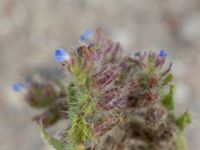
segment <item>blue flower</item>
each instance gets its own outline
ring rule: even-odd
[[[89,39],[92,35],[93,34],[92,30],[86,29],[88,30],[83,31],[85,32],[80,36],[80,41],[84,42],[85,41]]]
[[[14,83],[12,87],[13,91],[18,92],[26,88],[24,86],[22,83],[16,82],[18,83]]]
[[[70,59],[70,55],[63,49],[62,48],[58,49],[55,51],[54,58],[56,62],[61,62],[66,61]]]
[[[165,50],[160,50],[159,56],[165,58],[168,56],[168,52]]]

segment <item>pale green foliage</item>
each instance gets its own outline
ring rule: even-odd
[[[73,124],[72,125],[72,126],[69,131],[68,134],[70,138],[70,149],[75,150],[73,149],[77,149],[77,147],[75,146],[79,145],[87,140],[88,137],[89,139],[90,134],[91,130],[90,132],[90,127],[88,123],[86,122],[85,118],[79,117],[77,117],[77,121],[76,119]]]
[[[174,101],[174,97],[175,87],[174,85],[170,85],[170,89],[168,94],[166,95],[162,101],[163,106],[164,106],[169,110],[174,110],[175,105]],[[167,83],[167,80],[165,80],[165,83]]]
[[[76,113],[78,108],[77,104],[78,106],[77,93],[75,87],[76,86],[72,83],[70,83],[67,89],[68,101],[68,115],[71,121],[75,120],[73,119],[76,118]]]
[[[176,149],[174,150],[186,150],[186,143],[184,135],[181,133],[180,133],[177,138],[176,141]]]
[[[177,126],[178,126],[181,131],[185,131],[184,130],[187,126],[189,124],[192,122],[192,118],[190,113],[188,112],[186,112],[180,116],[176,121]]]
[[[92,102],[92,94],[91,96],[92,91],[90,88],[90,76],[88,72],[84,72],[80,66],[82,65],[78,63],[72,69],[73,76],[74,80],[70,83],[67,89],[67,96],[68,108],[68,113],[71,123],[71,127],[68,132],[70,147],[71,150],[77,150],[80,145],[84,144],[87,140],[91,140],[92,136],[92,131],[90,125],[89,125],[87,120],[89,115],[93,112],[96,105],[94,99]]]
[[[170,73],[163,79],[162,84],[163,87],[169,84],[173,79],[173,75]]]
[[[65,146],[58,140],[50,136],[42,126],[40,126],[40,131],[41,135],[46,142],[50,145],[56,150],[65,150]]]

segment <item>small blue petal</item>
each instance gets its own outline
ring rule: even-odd
[[[18,82],[16,83],[14,83],[12,87],[13,91],[18,92],[25,88],[23,84]]]
[[[54,54],[54,58],[56,62],[61,62],[69,60],[70,58],[69,54],[63,49],[61,48],[59,49],[57,49]]]
[[[92,30],[86,29],[88,30],[84,30],[86,31],[80,36],[80,41],[84,42],[85,41],[89,39],[92,35],[93,34]]]
[[[168,52],[165,50],[160,50],[159,56],[165,58],[168,56]]]

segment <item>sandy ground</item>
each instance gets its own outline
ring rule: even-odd
[[[53,59],[53,51],[59,47],[63,47],[67,49],[75,45],[79,36],[85,29],[89,28],[93,29],[100,27],[106,31],[110,36],[119,41],[127,52],[139,50],[154,50],[167,49],[174,64],[173,69],[177,86],[176,99],[177,97],[177,113],[183,112],[186,109],[190,109],[193,114],[193,123],[188,127],[187,134],[189,145],[189,150],[200,150],[200,130],[200,94],[199,90],[200,86],[199,70],[200,66],[200,0],[100,0],[35,0],[31,1],[25,0],[0,0],[0,70],[1,74],[0,83],[0,150],[42,150],[47,149],[39,134],[37,126],[29,120],[36,112],[30,108],[24,103],[20,94],[12,92],[11,87],[12,83],[18,81],[22,81],[26,73],[46,67],[57,67]],[[49,129],[49,131],[55,134],[55,129]]]

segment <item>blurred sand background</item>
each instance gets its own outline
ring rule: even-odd
[[[167,49],[170,53],[169,57],[173,62],[173,70],[177,87],[176,95],[177,111],[178,114],[186,109],[192,110],[193,116],[193,123],[189,127],[187,131],[187,136],[189,144],[189,150],[200,150],[200,91],[200,84],[200,0],[31,0],[0,0],[0,98],[0,150],[42,150],[47,149],[39,134],[37,126],[30,121],[30,118],[37,112],[26,106],[20,94],[12,92],[11,85],[17,81],[23,81],[25,72],[30,72],[39,68],[52,67],[58,67],[53,60],[53,53],[56,48],[63,47],[67,49],[71,46],[75,45],[79,36],[85,29],[89,28],[94,29],[100,26],[110,36],[119,41],[127,52],[139,50],[154,50]],[[54,133],[53,129],[48,129]]]

